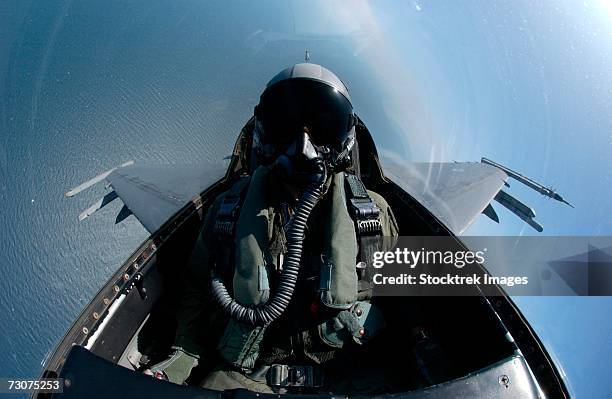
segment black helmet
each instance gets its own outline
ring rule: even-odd
[[[260,98],[260,102],[255,108],[256,123],[254,133],[254,150],[261,163],[271,162],[280,154],[285,153],[297,139],[302,152],[310,152],[314,149],[317,155],[325,162],[328,172],[346,167],[355,138],[355,117],[347,88],[335,74],[320,65],[308,63],[301,63],[285,69],[270,80]],[[308,142],[304,144],[304,135]]]

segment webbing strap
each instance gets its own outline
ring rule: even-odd
[[[358,239],[364,235],[378,235],[382,233],[382,224],[380,218],[380,210],[373,199],[369,195],[362,181],[356,175],[345,173],[346,188],[347,198],[349,203],[350,213],[354,220]]]
[[[229,192],[225,196],[222,201],[217,212],[214,227],[214,231],[220,238],[227,239],[232,239],[234,235],[235,226],[246,191],[250,177],[243,177],[240,181],[233,185]]]
[[[311,366],[292,366],[281,364],[272,364],[268,372],[268,382],[270,386],[275,387],[319,387],[323,386],[323,373],[321,367]]]
[[[364,185],[362,181],[355,175],[346,173],[345,177],[349,187],[349,191],[353,198],[366,199],[370,198]]]

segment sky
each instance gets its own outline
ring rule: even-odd
[[[390,97],[383,99],[385,114],[393,123],[405,143],[400,151],[395,143],[389,143],[383,150],[417,161],[478,161],[483,155],[556,189],[577,208],[573,209],[512,184],[508,191],[534,208],[547,236],[611,235],[612,231],[612,61],[612,5],[608,2],[442,2],[408,1],[403,3],[379,2],[364,5],[364,16],[375,29],[380,42],[369,58],[373,69],[389,86]],[[612,322],[605,316],[612,305],[612,298],[540,297],[516,297],[516,302],[536,330],[564,374],[569,388],[578,397],[612,397],[608,376],[612,368]],[[505,209],[497,206],[501,226],[482,216],[468,231],[466,235],[530,235],[536,233]]]

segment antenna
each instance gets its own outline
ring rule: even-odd
[[[310,61],[310,53],[308,49],[305,50],[305,54],[304,58],[306,63],[309,63]]]

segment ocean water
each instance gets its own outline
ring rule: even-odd
[[[250,116],[265,83],[281,69],[303,60],[305,49],[310,50],[311,60],[335,71],[348,86],[356,110],[371,130],[383,155],[421,161],[478,161],[481,156],[491,158],[554,187],[577,207],[572,211],[519,188],[520,198],[536,209],[548,235],[612,235],[612,75],[612,8],[605,1],[540,3],[475,1],[471,3],[411,1],[296,1],[115,0],[99,1],[45,0],[8,0],[0,3],[0,282],[0,377],[36,377],[43,361],[95,292],[148,234],[132,216],[118,226],[113,223],[121,201],[113,203],[79,224],[77,215],[106,192],[103,183],[71,199],[63,197],[68,189],[130,159],[141,164],[166,164],[218,160],[229,154],[237,133]],[[599,316],[609,307],[609,299],[569,303],[538,298],[538,303],[520,302],[549,347],[558,346],[555,357],[570,377],[574,389],[588,396],[611,367],[612,323]],[[470,231],[474,234],[524,234],[524,225],[507,212],[498,210],[503,225],[480,219]],[[553,307],[566,309],[555,320],[555,331],[547,330]],[[593,338],[602,343],[597,351],[589,345]]]
[[[219,24],[211,5],[192,2],[174,6],[172,2],[31,2],[3,2],[3,14],[11,23],[2,34],[2,128],[0,146],[0,196],[1,200],[0,265],[0,377],[32,377],[39,374],[42,362],[83,307],[106,279],[148,234],[132,216],[122,224],[114,225],[114,218],[121,205],[117,201],[81,224],[77,220],[78,213],[106,192],[102,185],[71,199],[64,198],[64,191],[126,160],[155,164],[195,162],[201,159],[219,159],[228,154],[238,131],[247,119],[264,79],[249,81],[240,72],[224,39],[211,37],[217,31],[210,24]],[[218,55],[227,52],[227,61]]]
[[[293,27],[292,9],[279,3],[262,2],[256,7],[249,2],[155,1],[47,1],[43,2],[11,1],[2,3],[1,74],[0,199],[2,204],[0,242],[0,377],[33,377],[39,374],[43,362],[75,318],[109,276],[148,235],[133,216],[116,226],[113,219],[122,205],[118,200],[80,224],[76,215],[107,192],[103,183],[71,199],[63,197],[68,189],[130,159],[145,164],[193,163],[203,160],[219,160],[229,154],[237,134],[249,117],[266,82],[284,67],[302,61],[310,35],[292,37],[268,31]],[[349,51],[342,37],[314,44],[319,61],[342,59]]]

